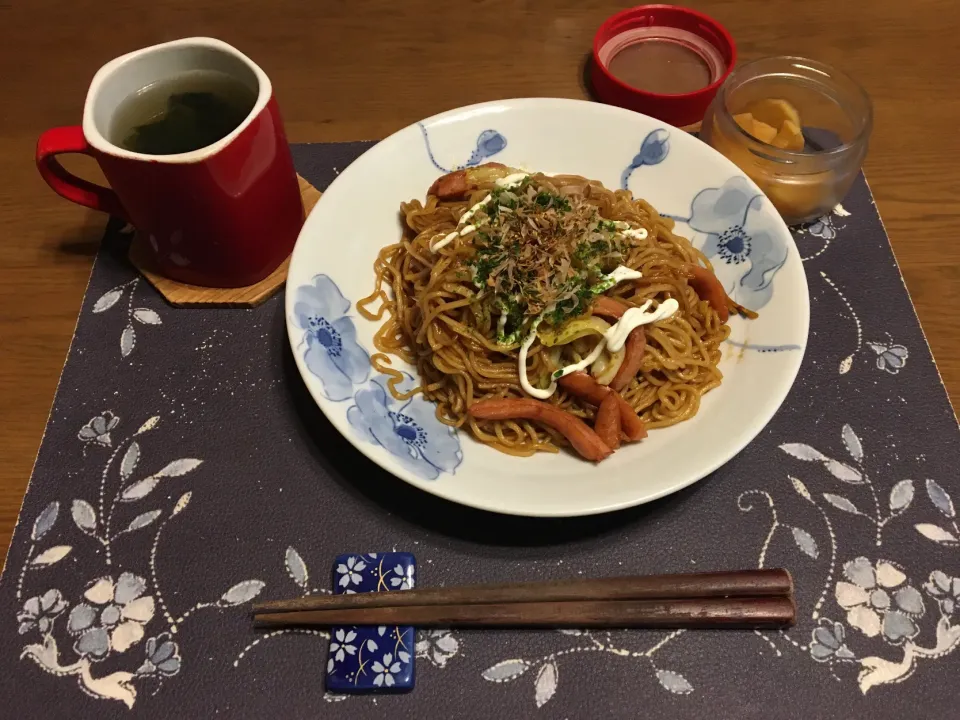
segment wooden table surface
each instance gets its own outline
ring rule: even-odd
[[[108,0],[0,0],[0,165],[2,169],[0,269],[0,547],[7,547],[47,418],[105,218],[61,200],[39,179],[33,160],[37,135],[49,127],[79,123],[87,85],[98,67],[115,56],[146,45],[192,35],[215,35],[254,57],[271,77],[292,142],[377,139],[421,118],[464,104],[517,96],[585,97],[581,69],[598,24],[628,3],[597,0],[478,0],[441,3],[424,0],[340,2],[329,0],[154,0],[146,4]],[[865,169],[910,291],[952,399],[960,398],[960,259],[960,76],[953,63],[960,7],[952,0],[907,3],[900,0],[690,0],[687,4],[714,16],[733,33],[743,60],[771,54],[803,55],[839,65],[865,85],[875,104],[875,131]],[[68,166],[96,180],[98,169],[83,157]]]

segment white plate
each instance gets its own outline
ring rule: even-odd
[[[402,480],[452,501],[487,510],[527,516],[570,516],[600,513],[648,502],[689,485],[726,463],[761,431],[786,397],[800,366],[809,325],[809,299],[803,265],[790,233],[769,201],[733,164],[694,137],[646,116],[605,105],[564,99],[519,99],[485,103],[446,112],[401,130],[364,153],[330,185],[304,225],[291,260],[286,291],[286,325],[297,365],[311,394],[333,425],[370,459]],[[506,456],[442,425],[434,418],[433,405],[419,397],[404,405],[383,391],[383,377],[371,370],[367,359],[379,324],[363,319],[352,304],[373,291],[373,262],[380,248],[400,237],[400,201],[424,197],[428,186],[444,171],[490,160],[550,172],[574,173],[602,181],[607,188],[627,187],[679,221],[677,230],[707,253],[733,299],[761,313],[758,320],[731,319],[731,342],[723,347],[723,385],[706,395],[696,418],[670,428],[651,431],[647,440],[626,446],[596,467],[566,452],[523,458]]]

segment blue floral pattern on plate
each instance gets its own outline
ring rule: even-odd
[[[506,139],[503,135],[496,131],[491,129],[486,129],[478,137],[476,147],[464,167],[468,167],[476,165],[480,163],[484,160],[502,151],[507,145]]]
[[[692,202],[690,218],[681,220],[702,237],[697,244],[713,265],[715,273],[723,284],[728,295],[739,303],[753,310],[761,308],[769,302],[773,292],[773,277],[787,259],[787,245],[775,223],[775,216],[761,210],[765,197],[752,188],[743,176],[735,176],[718,188],[707,188],[698,193]]]
[[[430,161],[437,169],[445,173],[478,165],[487,159],[497,154],[505,149],[507,145],[507,140],[501,133],[493,129],[487,129],[481,132],[477,139],[475,149],[464,164],[451,168],[446,168],[437,161],[432,149],[427,128],[421,122],[419,125]]]
[[[411,626],[391,627],[383,626],[332,627],[328,654],[326,682],[328,691],[338,693],[401,692],[413,689],[415,682],[415,629]],[[413,588],[415,584],[416,561],[412,553],[400,552],[345,554],[337,557],[333,566],[333,585],[335,594],[404,590]]]
[[[641,145],[640,151],[623,172],[621,176],[621,189],[629,190],[629,180],[635,170],[640,167],[657,165],[665,159],[669,151],[669,134],[666,129],[660,128],[648,133]]]
[[[752,350],[762,353],[776,353],[790,351],[802,350],[803,346],[796,344],[766,345],[739,341],[728,338],[724,341],[735,347],[743,349]]]
[[[370,373],[370,361],[368,353],[357,343],[354,322],[347,314],[351,304],[342,294],[334,281],[322,274],[313,278],[312,284],[297,288],[294,315],[296,325],[304,331],[304,342],[306,346],[304,361],[309,370],[320,380],[324,397],[332,401],[342,401],[350,398],[356,385],[366,381]]]
[[[353,428],[367,441],[385,448],[396,457],[405,468],[426,479],[435,479],[443,472],[454,473],[463,457],[456,431],[437,419],[435,405],[418,395],[406,401],[397,401],[387,388],[387,377],[378,374],[368,387],[357,391],[354,400],[355,404],[348,409],[347,418]],[[405,373],[405,381],[399,385],[402,391],[413,386],[413,378]]]

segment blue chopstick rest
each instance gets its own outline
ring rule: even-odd
[[[326,688],[331,693],[365,693],[404,692],[412,690],[415,684],[415,628],[411,626],[339,626],[331,629],[326,678]],[[346,594],[404,590],[412,588],[415,582],[416,562],[413,554],[404,552],[344,554],[337,557],[333,566],[333,594]]]

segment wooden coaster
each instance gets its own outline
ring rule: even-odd
[[[267,278],[253,285],[236,288],[212,288],[181,283],[163,276],[155,270],[144,241],[138,233],[132,241],[129,252],[129,258],[132,263],[141,273],[165,298],[174,307],[256,307],[273,295],[285,282],[289,265],[289,256]],[[303,178],[298,175],[301,197],[306,218],[322,194]]]

